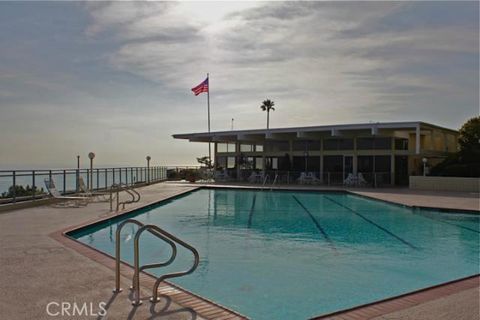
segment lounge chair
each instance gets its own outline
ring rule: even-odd
[[[347,177],[344,181],[344,185],[347,186],[356,186],[358,183],[358,176],[356,176],[352,173],[349,173]]]
[[[215,174],[215,180],[222,181],[226,181],[230,178],[229,177],[225,169],[224,171],[216,171]]]
[[[305,172],[301,172],[300,176],[301,177],[297,178],[297,182],[299,182],[301,184],[305,184],[307,179],[306,174]]]
[[[86,206],[89,202],[89,198],[84,196],[62,196],[58,190],[56,189],[54,181],[52,179],[46,178],[44,181],[46,188],[49,193],[54,199],[60,200],[63,201],[57,204],[56,205],[60,207],[82,207]]]
[[[320,181],[316,176],[314,172],[308,172],[307,176],[306,177],[308,182],[313,183],[318,183]]]
[[[358,186],[364,186],[368,185],[368,183],[364,178],[362,173],[358,173],[358,183],[357,181]]]
[[[90,189],[86,186],[82,176],[78,176],[78,180],[80,195],[78,196],[90,197],[94,200],[101,202],[104,202],[109,201],[110,193],[108,192],[104,192],[90,191]]]

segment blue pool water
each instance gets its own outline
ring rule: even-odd
[[[195,246],[200,253],[201,263],[193,274],[172,281],[183,287],[255,319],[303,319],[370,302],[479,273],[479,215],[454,213],[406,208],[344,193],[201,189],[186,195],[137,212],[130,216],[144,223],[155,224]],[[109,254],[114,255],[114,242],[116,227],[121,219],[75,232],[71,235],[80,241]],[[170,256],[169,248],[150,234],[144,232],[141,242],[141,263],[162,262]],[[122,259],[133,263],[133,237],[137,228],[128,224],[122,231]],[[180,251],[178,261],[164,269],[150,269],[155,274],[188,268],[193,258],[186,250]]]

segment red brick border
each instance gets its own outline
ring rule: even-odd
[[[162,295],[166,295],[173,299],[172,301],[184,307],[190,308],[200,316],[206,319],[241,320],[248,320],[249,318],[239,313],[191,292],[179,286],[164,280],[160,286],[158,292]],[[69,232],[96,223],[104,221],[120,216],[126,215],[141,208],[153,205],[189,192],[196,190],[196,188],[181,192],[161,200],[157,200],[146,204],[141,207],[132,208],[119,214],[110,214],[100,218],[92,219],[79,225],[68,227],[50,234],[51,238],[87,257],[115,271],[115,261],[114,257],[78,241],[66,235]],[[140,278],[142,284],[152,288],[156,280],[154,276],[146,272],[142,272]],[[133,267],[126,263],[122,262],[120,269],[122,275],[130,279],[133,278]]]
[[[200,296],[190,292],[187,290],[169,282],[165,281],[159,286],[158,294],[170,296],[174,302],[184,307],[191,308],[200,316],[206,319],[218,319],[219,316],[226,320],[246,320],[248,318],[236,312]],[[112,257],[98,250],[80,242],[70,238],[61,231],[56,231],[49,236],[66,246],[91,259],[96,262],[101,264],[115,271],[115,259]],[[152,288],[157,278],[143,271],[140,278],[142,285]],[[122,262],[120,270],[122,275],[130,279],[133,278],[133,268],[128,264]]]
[[[469,289],[479,287],[480,283],[480,274],[472,276],[430,287],[387,299],[347,309],[312,318],[311,320],[349,320],[370,319],[397,311],[413,307],[413,306],[430,301],[453,294]]]

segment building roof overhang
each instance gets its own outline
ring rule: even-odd
[[[418,129],[423,131],[428,130],[441,130],[456,134],[458,131],[423,122],[395,122],[347,124],[316,126],[296,127],[283,128],[261,129],[235,130],[226,131],[206,132],[178,134],[174,134],[172,138],[179,139],[187,139],[193,142],[221,142],[244,141],[281,140],[293,138],[304,139],[317,139],[323,137],[332,137],[358,133],[376,135],[385,130],[393,131],[398,130],[402,130],[413,131]]]

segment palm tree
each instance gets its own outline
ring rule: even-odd
[[[269,114],[270,110],[275,111],[274,104],[275,106],[274,101],[270,100],[271,99],[265,99],[260,107],[262,110],[267,112],[267,129],[269,129]]]

